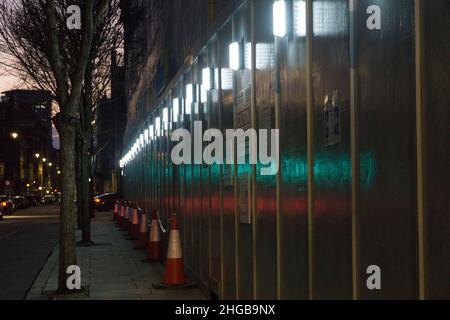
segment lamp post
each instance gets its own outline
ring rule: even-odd
[[[20,150],[18,146],[19,133],[14,131],[15,132],[11,132],[10,137],[12,138],[14,145],[14,153],[13,174],[13,182],[14,184],[13,189],[15,194],[16,194],[20,193],[20,177],[18,177],[18,176],[17,170],[18,166],[20,171]]]

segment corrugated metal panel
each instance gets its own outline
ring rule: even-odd
[[[238,239],[237,249],[238,255],[237,267],[238,277],[238,299],[250,299],[254,298],[254,272],[253,229],[253,225],[239,223],[237,227]],[[235,116],[234,127],[246,129],[251,126],[250,118],[240,116],[244,113],[251,113],[252,106],[248,103],[242,106],[242,109],[236,105],[239,94],[246,92],[251,88],[251,73],[249,69],[244,68],[235,72],[236,84],[234,88],[235,102],[234,108]],[[244,44],[251,42],[251,8],[248,2],[247,4],[239,10],[234,17],[233,22],[233,30],[232,41]],[[236,193],[236,200],[239,205],[238,217],[242,214],[244,210],[252,209],[248,196],[252,193],[247,184],[251,170],[250,166],[244,165],[239,165],[237,170]],[[241,122],[235,119],[243,119]]]
[[[281,91],[281,149],[280,159],[281,181],[280,191],[281,197],[281,241],[280,246],[281,262],[281,299],[308,299],[308,263],[307,230],[307,205],[306,136],[305,57],[305,34],[299,33],[286,40],[281,42],[279,48]],[[297,10],[304,5],[304,1],[298,0],[293,2],[293,7]]]
[[[276,175],[267,176],[261,175],[262,166],[258,165],[256,176],[256,187],[254,191],[256,195],[255,219],[254,223],[256,231],[255,243],[256,273],[256,298],[267,300],[277,298],[277,277],[276,264],[277,260],[276,251]],[[255,108],[257,128],[270,130],[275,128],[274,90],[275,70],[275,60],[274,39],[272,29],[272,10],[273,0],[255,1],[255,20],[254,30],[255,34],[254,55],[254,71],[256,80],[255,87],[256,104]]]
[[[360,243],[360,298],[418,298],[417,282],[416,213],[415,128],[414,53],[413,22],[414,14],[412,1],[406,0],[385,2],[382,5],[382,30],[368,30],[362,22],[358,28],[359,42],[357,51],[360,94],[359,99],[360,119],[359,144],[360,164],[361,168],[359,209],[360,221],[359,239]],[[366,286],[366,269],[372,265],[378,265],[382,272],[382,290],[369,290]],[[367,18],[366,10],[373,2],[364,0],[359,2],[358,17],[363,23]]]
[[[450,211],[449,207],[450,183],[450,98],[448,90],[450,86],[450,66],[449,62],[450,50],[450,2],[443,0],[423,1],[424,32],[425,50],[424,54],[426,59],[423,88],[425,95],[424,116],[425,130],[425,177],[426,251],[426,297],[434,299],[448,299],[450,295]]]
[[[221,201],[222,213],[222,224],[221,228],[222,238],[221,249],[223,259],[221,269],[222,279],[221,298],[226,299],[237,299],[236,291],[237,287],[236,282],[236,256],[237,252],[236,247],[237,246],[236,237],[235,221],[237,217],[235,210],[236,201],[234,178],[234,166],[226,164],[222,166],[222,176],[221,180],[222,188],[222,197]],[[223,81],[224,77],[220,76],[221,91],[220,99],[221,107],[221,129],[230,128],[234,128],[234,120],[233,113],[234,109],[233,104],[234,99],[233,92],[230,87],[226,87]],[[219,34],[220,48],[220,61],[221,75],[227,72],[229,65],[229,55],[228,46],[232,38],[232,28],[231,23],[228,23]]]
[[[287,37],[274,40],[272,33],[271,0],[248,1],[218,33],[180,80],[180,88],[168,88],[165,105],[169,106],[174,97],[181,97],[186,84],[202,84],[202,70],[208,66],[217,72],[221,88],[210,90],[205,113],[186,117],[180,125],[192,132],[193,120],[203,121],[205,128],[273,128],[278,125],[281,130],[281,172],[279,176],[263,176],[250,165],[186,165],[173,168],[170,159],[170,147],[165,136],[153,142],[144,157],[139,157],[124,169],[125,196],[141,205],[159,209],[165,224],[170,213],[178,211],[181,221],[186,268],[203,286],[225,299],[322,298],[346,299],[355,298],[374,299],[431,297],[448,298],[449,254],[448,161],[450,157],[447,89],[449,85],[447,59],[450,49],[445,40],[448,35],[436,35],[434,29],[448,29],[450,8],[443,0],[427,3],[417,0],[423,5],[417,28],[424,31],[419,37],[415,34],[413,1],[403,0],[377,3],[381,10],[381,30],[367,28],[368,7],[374,3],[367,0],[351,1],[356,11],[351,17],[348,0],[295,0],[288,9],[294,13],[293,28]],[[228,45],[238,41],[247,49],[244,69],[230,73]],[[373,264],[381,268],[382,290],[368,290],[366,269]],[[305,26],[294,18],[307,8],[312,10]],[[161,115],[159,110],[149,120]],[[423,178],[417,168],[423,168]]]
[[[347,1],[332,1],[314,0],[313,5],[313,27],[314,38],[312,43],[314,119],[314,172],[313,256],[314,262],[313,297],[319,299],[338,298],[342,299],[351,298],[351,172],[349,114],[349,80],[348,6]],[[332,105],[325,106],[326,95],[332,101]]]

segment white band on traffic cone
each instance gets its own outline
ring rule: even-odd
[[[139,217],[138,210],[136,209],[134,209],[132,215],[132,224],[134,225],[138,225],[139,223]]]
[[[146,214],[142,214],[141,216],[140,231],[142,233],[147,233],[149,230],[147,222],[147,218]]]
[[[183,258],[182,253],[182,249],[180,239],[180,234],[179,230],[172,230],[170,236],[168,253],[167,258],[170,259],[179,259]]]
[[[152,220],[151,231],[150,238],[150,242],[159,242],[160,240],[160,238],[158,226],[158,221],[156,220]]]

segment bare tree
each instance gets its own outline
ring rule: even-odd
[[[75,235],[76,227],[76,179],[75,175],[76,159],[75,143],[80,125],[82,105],[86,85],[85,81],[88,69],[93,56],[93,47],[96,31],[103,22],[106,16],[112,0],[73,1],[61,0],[0,0],[0,49],[10,57],[3,61],[18,75],[31,86],[51,92],[59,107],[59,111],[53,120],[59,132],[61,141],[62,191],[60,228],[59,277],[58,291],[67,292],[67,268],[72,265],[76,265],[76,239]],[[66,23],[67,16],[66,12],[68,5],[78,4],[82,10],[82,30],[68,30]]]
[[[109,89],[111,77],[112,53],[121,49],[123,41],[123,34],[120,21],[120,9],[118,0],[112,0],[108,10],[104,18],[99,24],[94,35],[90,57],[85,76],[83,91],[83,99],[80,110],[80,125],[77,132],[77,136],[78,172],[78,205],[82,228],[82,240],[80,245],[86,246],[92,245],[90,229],[90,222],[93,215],[92,201],[93,195],[92,185],[89,179],[93,174],[92,162],[93,152],[93,141],[95,129],[95,113],[101,99]]]

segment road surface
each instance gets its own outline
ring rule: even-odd
[[[0,300],[19,300],[24,299],[28,291],[58,240],[59,206],[41,206],[17,211],[11,216],[5,216],[5,220],[0,222]]]

